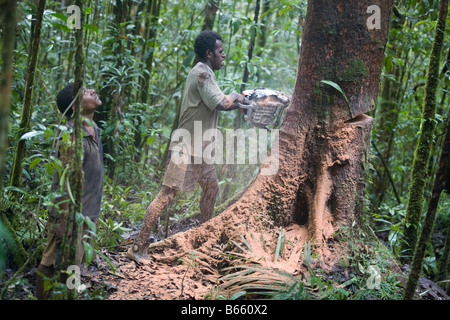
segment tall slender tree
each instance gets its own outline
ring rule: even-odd
[[[143,49],[144,53],[145,73],[144,71],[142,85],[140,91],[140,101],[144,103],[148,101],[150,79],[153,67],[154,52],[156,43],[157,29],[155,25],[158,19],[161,5],[161,0],[152,0],[148,2],[147,12],[148,16],[147,18],[146,25],[145,44]]]
[[[0,202],[3,206],[4,177],[5,161],[5,157],[8,147],[8,123],[11,104],[11,91],[13,75],[13,54],[16,36],[17,16],[17,4],[15,0],[11,0],[1,4],[1,18],[4,28],[2,34],[2,59],[3,63],[1,72],[0,95],[0,171],[1,175],[0,180]],[[1,220],[7,228],[12,236],[14,243],[12,248],[12,252],[16,265],[19,266],[23,264],[27,255],[20,240],[17,236],[10,222],[10,218],[2,210],[1,215]]]
[[[31,53],[28,62],[27,73],[26,78],[25,93],[21,117],[19,135],[20,136],[27,132],[31,129],[31,117],[33,110],[32,97],[34,86],[35,75],[37,59],[38,59],[39,50],[44,9],[46,4],[46,0],[40,0],[37,7],[36,18],[32,34],[31,43]],[[18,139],[12,172],[11,174],[10,185],[17,187],[21,186],[21,181],[23,165],[23,161],[25,156],[26,148],[25,140]]]
[[[213,30],[216,14],[219,8],[219,6],[220,0],[208,0],[207,4],[205,6],[204,11],[204,15],[205,15],[202,27],[202,30]]]
[[[408,207],[406,221],[411,225],[406,229],[410,248],[415,248],[412,266],[405,291],[404,299],[412,299],[414,295],[422,269],[427,245],[430,238],[441,193],[445,189],[446,179],[449,174],[450,144],[450,131],[448,127],[443,146],[443,150],[430,201],[418,244],[415,249],[416,239],[419,231],[417,226],[419,223],[423,206],[423,186],[420,186],[420,182],[425,183],[427,176],[427,170],[419,171],[417,166],[422,166],[428,162],[428,148],[433,138],[434,124],[434,111],[436,107],[436,92],[439,81],[439,69],[441,50],[443,44],[446,20],[448,9],[448,0],[441,0],[438,20],[435,32],[435,38],[431,54],[427,80],[426,93],[422,121],[421,134],[414,159],[412,181],[412,185],[410,195],[418,199],[409,198]]]
[[[252,59],[256,40],[257,31],[259,26],[258,25],[259,18],[260,4],[260,0],[256,0],[256,3],[254,13],[253,23],[250,30],[250,40],[248,50],[247,61],[244,68],[244,72],[242,80],[242,83],[240,88],[241,92],[245,90],[247,82],[248,82],[249,74],[249,70],[248,66]]]
[[[17,16],[16,11],[16,0],[9,0],[1,4],[1,21],[3,22],[2,43],[2,64],[0,84],[0,171],[1,175],[0,182],[0,196],[3,194],[4,180],[3,174],[5,166],[5,156],[8,146],[8,122],[11,103],[11,91],[13,75],[13,53],[16,35]]]
[[[84,78],[85,70],[85,59],[83,47],[83,34],[85,22],[85,16],[83,10],[83,0],[77,0],[76,4],[80,9],[83,14],[80,15],[80,28],[76,30],[76,50],[75,54],[74,91],[76,94],[74,105],[74,150],[73,167],[70,181],[73,188],[74,201],[72,209],[70,213],[73,217],[75,222],[75,216],[77,213],[81,213],[81,203],[83,191],[83,176],[82,163],[83,149],[82,126],[82,119],[81,114]],[[71,259],[75,260],[75,254],[73,250],[76,246],[72,245]],[[76,234],[74,232],[73,243],[75,243]]]
[[[423,105],[419,139],[416,145],[411,173],[408,201],[406,212],[404,233],[405,237],[404,254],[404,260],[409,261],[414,252],[417,242],[419,227],[424,205],[424,192],[425,186],[428,180],[428,167],[430,155],[430,149],[432,145],[434,137],[436,104],[436,92],[439,80],[439,68],[442,45],[443,45],[445,26],[445,21],[447,13],[448,0],[441,0],[441,7],[435,33],[435,39],[433,44],[427,76],[425,94]]]

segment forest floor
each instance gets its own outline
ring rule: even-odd
[[[310,299],[402,299],[402,284],[405,280],[404,266],[399,267],[389,256],[385,254],[386,250],[363,241],[350,245],[352,240],[333,237],[318,250],[318,246],[305,246],[306,229],[295,224],[285,228],[276,227],[260,216],[256,219],[248,219],[244,224],[237,214],[235,221],[227,221],[231,228],[238,231],[239,239],[227,239],[213,227],[223,222],[224,217],[220,215],[199,226],[194,218],[187,218],[171,225],[166,240],[160,233],[153,235],[156,245],[151,252],[151,263],[143,265],[130,260],[126,257],[126,253],[138,231],[132,231],[124,235],[124,242],[113,250],[102,249],[102,252],[110,261],[99,255],[95,263],[81,269],[81,283],[88,288],[78,299],[139,300],[185,300],[228,299],[237,297],[245,290],[248,295],[239,297],[249,299],[261,297],[249,294],[253,291],[276,291],[288,293],[278,299],[294,298],[295,292],[290,291],[294,284],[301,282],[305,284],[305,294],[295,298]],[[31,270],[9,285],[5,298],[25,300],[34,297],[35,270]],[[370,275],[369,270],[361,266],[369,256],[386,261],[381,270],[381,286],[376,290],[368,290]],[[422,276],[419,287],[420,299],[433,300],[449,300],[447,294],[433,282]],[[193,238],[199,247],[192,249],[183,248],[183,241],[192,242]],[[4,287],[7,277],[0,280],[0,290]],[[6,273],[11,277],[15,271],[7,269]]]
[[[246,235],[241,235],[241,242],[234,241],[232,246],[215,246],[215,249],[201,250],[190,250],[181,254],[179,248],[173,245],[168,245],[155,234],[154,238],[164,244],[161,251],[155,250],[151,253],[152,261],[148,264],[142,265],[128,259],[125,254],[137,232],[132,232],[127,235],[123,245],[115,251],[103,251],[115,266],[114,272],[104,258],[99,258],[96,264],[82,271],[82,283],[88,286],[92,292],[101,288],[105,299],[112,300],[185,300],[228,299],[244,290],[251,291],[252,288],[274,289],[289,291],[289,287],[298,279],[311,284],[309,298],[325,299],[327,295],[321,295],[328,288],[335,288],[327,292],[342,290],[348,294],[362,290],[358,282],[367,284],[368,275],[361,267],[353,265],[348,245],[343,246],[333,239],[323,246],[319,253],[314,247],[310,253],[305,245],[306,230],[296,224],[284,229],[268,225],[262,230],[261,225],[248,222]],[[188,239],[182,234],[188,231],[190,239],[203,235],[212,238],[217,238],[222,236],[207,231],[208,225],[197,226],[196,219],[188,218],[171,226],[169,236],[176,234],[178,239]],[[434,300],[448,300],[446,293],[432,281],[422,277],[418,289],[421,299]],[[397,281],[397,292],[391,295],[399,298],[402,294],[401,285],[406,279],[403,270],[392,260],[387,264],[393,268],[388,272],[384,271],[383,280],[394,275]],[[311,283],[311,274],[316,274],[323,287]],[[377,299],[381,297],[369,294],[364,295],[364,299]],[[366,252],[370,249],[358,243],[359,249]],[[213,219],[212,224],[219,223]],[[310,262],[305,264],[305,258]],[[252,267],[257,266],[257,270]]]
[[[107,283],[107,298],[113,300],[140,300],[144,299],[171,300],[195,300],[229,298],[237,291],[232,289],[218,292],[219,288],[224,288],[226,270],[238,271],[243,264],[247,266],[256,264],[267,270],[275,270],[295,276],[300,275],[306,270],[299,259],[304,248],[305,230],[296,225],[285,230],[280,234],[281,229],[272,229],[273,236],[277,238],[283,238],[284,249],[279,251],[277,259],[274,259],[277,245],[282,242],[270,242],[268,234],[266,234],[267,241],[264,249],[261,240],[261,233],[253,233],[252,237],[242,236],[242,243],[237,245],[239,250],[227,254],[225,250],[211,251],[211,262],[205,253],[194,251],[180,255],[176,249],[165,248],[163,253],[152,254],[152,261],[148,264],[139,264],[128,259],[125,254],[129,246],[125,246],[114,252],[104,252],[117,268],[114,273],[105,259],[100,259],[96,267],[91,268],[84,273],[83,283],[89,283],[94,286]],[[338,255],[331,257],[331,251],[320,267],[332,272],[334,263],[330,260],[337,260]],[[340,276],[343,281],[347,280],[352,276],[346,270],[342,270]],[[318,263],[317,259],[311,258],[312,264]],[[236,268],[232,267],[232,261],[237,262]],[[193,231],[203,232],[201,227]],[[191,221],[185,225],[192,225]],[[167,252],[173,250],[173,253]]]

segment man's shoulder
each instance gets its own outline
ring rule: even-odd
[[[202,83],[203,82],[209,78],[212,77],[214,78],[214,74],[210,68],[205,64],[201,62],[199,62],[192,68],[190,72],[190,76],[194,79],[197,80]]]
[[[201,74],[205,74],[209,76],[212,74],[213,74],[211,69],[205,63],[199,62],[191,69],[190,73],[197,76]]]

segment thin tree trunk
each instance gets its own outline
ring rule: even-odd
[[[150,12],[150,15],[147,19],[146,27],[146,31],[148,35],[145,40],[146,40],[146,44],[144,50],[148,52],[144,52],[144,56],[147,56],[145,60],[145,71],[143,74],[143,80],[141,90],[140,99],[142,103],[147,103],[148,99],[148,91],[150,82],[150,78],[152,70],[153,59],[154,55],[154,50],[156,42],[157,31],[154,25],[158,19],[160,10],[161,0],[153,0],[148,2],[148,12]],[[150,45],[147,46],[148,41]]]
[[[204,15],[205,15],[202,27],[202,30],[213,30],[213,28],[217,11],[218,11],[220,0],[208,0],[208,2],[205,7],[204,11]]]
[[[449,173],[450,155],[450,126],[448,126],[447,131],[442,150],[439,167],[436,176],[432,193],[424,223],[418,244],[415,252],[411,270],[405,291],[404,299],[412,299],[414,295],[423,266],[423,263],[427,246],[430,239],[432,230],[441,193],[444,190],[446,181],[446,177]]]
[[[31,42],[31,51],[30,58],[28,62],[27,71],[24,102],[21,115],[21,119],[19,133],[19,137],[16,150],[10,183],[11,186],[20,187],[23,167],[23,161],[25,156],[26,148],[25,140],[20,140],[20,136],[29,131],[31,127],[31,115],[34,109],[31,101],[34,87],[34,83],[36,64],[39,51],[41,31],[42,21],[46,0],[39,0],[36,16],[36,20],[33,31],[33,36]]]
[[[405,300],[413,299],[422,269],[427,245],[430,239],[440,196],[445,187],[447,177],[449,173],[450,147],[450,126],[447,126],[447,131],[443,146],[439,167],[436,176],[432,193],[420,238],[415,251],[411,271],[407,283],[404,295]],[[448,0],[441,0],[438,23],[437,22],[435,38],[431,55],[427,84],[425,101],[424,121],[433,121],[436,102],[436,91],[438,84],[440,55],[444,37],[445,25],[448,8]],[[414,220],[408,220],[410,223],[419,224],[422,206],[422,202],[418,202]],[[414,246],[418,230],[412,230],[409,232],[410,246]],[[432,109],[427,113],[426,108]],[[411,179],[417,179],[414,175]],[[435,127],[430,127],[431,131]]]
[[[8,147],[8,122],[11,103],[11,93],[13,74],[13,52],[15,43],[17,19],[16,16],[16,0],[10,0],[2,5],[1,10],[1,18],[3,22],[2,43],[2,59],[3,63],[1,72],[0,95],[0,175],[0,196],[3,194],[5,165],[5,157]]]
[[[411,173],[411,179],[406,212],[404,234],[406,243],[404,248],[405,252],[404,260],[408,261],[414,253],[417,242],[420,221],[421,219],[424,201],[424,191],[428,176],[428,163],[430,156],[430,148],[433,140],[435,125],[436,94],[439,78],[439,67],[442,45],[443,45],[445,26],[445,21],[447,14],[447,6],[448,0],[442,0],[432,51],[430,57],[430,64],[428,69],[422,118],[419,140],[416,146]]]
[[[34,83],[34,77],[39,48],[42,21],[46,0],[40,0],[37,10],[36,17],[36,22],[32,31],[33,35],[31,39],[31,44],[30,48],[31,52],[28,62],[25,90],[25,95],[21,118],[18,140],[10,181],[10,186],[20,187],[22,174],[23,165],[26,149],[25,141],[19,139],[23,134],[30,130],[31,124],[31,115],[33,111],[33,107],[31,101]],[[2,221],[12,234],[15,244],[12,250],[15,263],[19,266],[22,265],[27,254],[20,240],[15,233],[11,223],[14,216],[8,216],[7,213],[2,213]],[[11,1],[6,5],[13,10],[10,17],[8,10],[6,14],[10,19],[6,25],[7,30],[2,31],[9,33],[5,39],[6,48],[2,49],[10,50],[12,45],[14,47],[15,29],[11,29],[15,24],[15,1]],[[9,82],[9,89],[2,90],[2,94],[8,94],[8,97],[2,96],[2,100],[5,99],[5,102],[10,101],[10,93],[11,87]],[[12,62],[12,52],[11,55],[4,60],[4,67],[8,67],[8,64]],[[14,43],[6,43],[11,40]],[[2,105],[2,112],[4,107]]]
[[[83,45],[83,34],[85,19],[82,0],[76,0],[75,4],[79,7],[81,12],[80,29],[76,30],[75,40],[76,42],[74,82],[74,87],[73,91],[75,95],[74,110],[74,118],[73,141],[71,147],[73,148],[71,153],[72,157],[69,161],[69,179],[70,189],[72,190],[73,200],[69,202],[68,219],[74,223],[68,223],[68,227],[72,227],[70,238],[64,237],[62,245],[63,247],[62,256],[68,260],[63,261],[61,267],[66,268],[71,265],[77,265],[77,258],[78,236],[82,223],[78,224],[79,220],[77,216],[82,214],[82,206],[83,184],[84,179],[83,170],[83,153],[82,118],[81,116],[85,60]],[[69,291],[68,299],[75,299],[77,295],[76,287]]]
[[[447,227],[446,238],[445,244],[443,249],[442,251],[442,255],[438,262],[438,267],[437,280],[439,281],[443,281],[448,280],[448,276],[450,267],[449,265],[450,259],[449,260],[450,252],[450,223]],[[448,295],[450,292],[450,283],[446,282],[442,286],[446,291]],[[448,190],[447,193],[449,193]]]
[[[248,64],[250,63],[253,56],[253,52],[255,45],[257,31],[258,25],[260,6],[260,0],[256,0],[256,4],[254,14],[253,24],[250,30],[250,41],[248,51],[248,60],[245,65],[243,77],[241,86],[240,88],[241,92],[245,90],[247,82],[248,82],[249,75]]]

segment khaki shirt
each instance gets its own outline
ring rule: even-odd
[[[214,164],[212,163],[214,154],[218,117],[218,112],[216,108],[225,97],[219,87],[213,71],[210,67],[199,61],[190,72],[187,78],[183,94],[178,129],[172,134],[170,147],[171,153],[171,159],[166,170],[164,178],[163,185],[179,190],[189,191],[193,189],[196,183],[200,180],[217,180]],[[205,157],[208,157],[208,163],[205,163]]]
[[[189,73],[183,93],[178,129],[173,133],[170,148],[173,151],[175,146],[180,147],[180,142],[190,155],[202,158],[204,148],[211,144],[216,134],[218,118],[218,112],[215,107],[226,97],[220,89],[213,71],[209,66],[199,61]],[[210,147],[209,149],[215,149]]]

